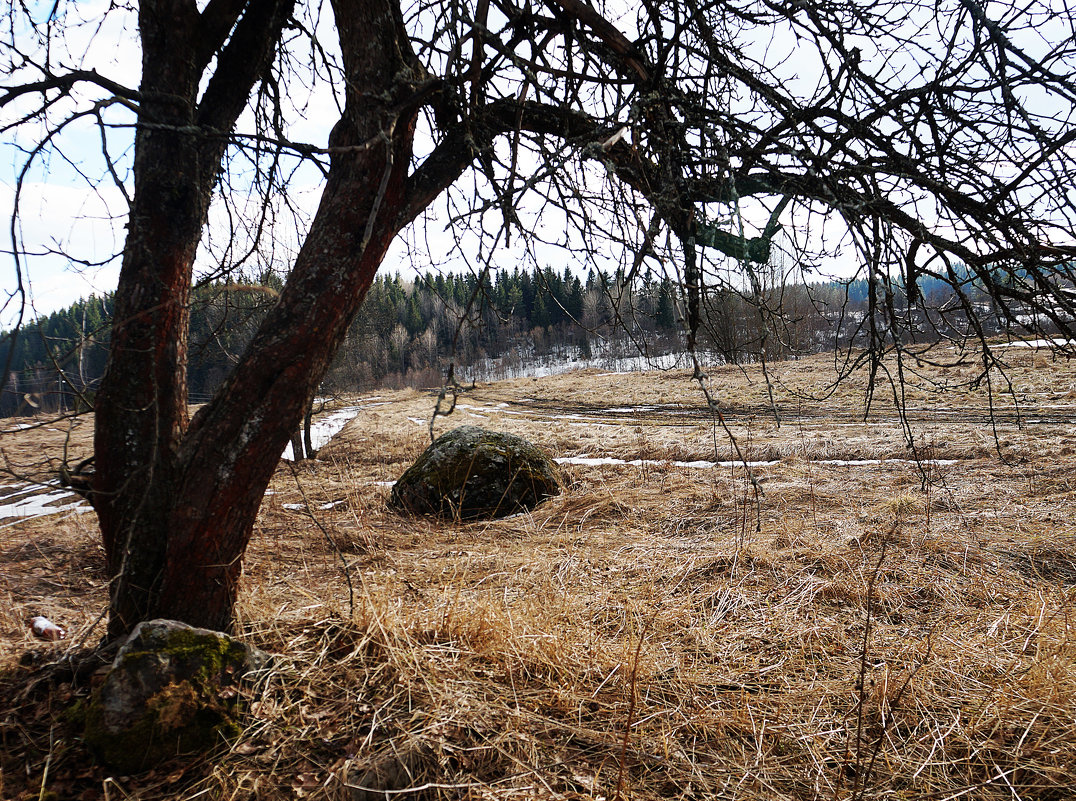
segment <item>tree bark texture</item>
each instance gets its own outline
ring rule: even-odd
[[[213,1],[199,15],[193,1],[142,2],[140,21],[145,60],[135,166],[135,193],[116,304],[110,363],[97,397],[95,445],[97,464],[94,492],[112,585],[109,636],[122,636],[141,620],[163,616],[214,629],[229,629],[242,560],[265,489],[284,449],[398,230],[417,110],[407,103],[424,76],[416,66],[396,10],[385,0],[339,0],[334,3],[348,78],[345,110],[331,137],[334,154],[322,200],[284,290],[237,367],[213,400],[188,422],[185,373],[188,309],[194,259],[223,155],[227,136],[259,77],[269,65],[281,29],[291,12],[292,0]],[[213,53],[203,43],[211,34],[222,42],[231,31],[199,102],[198,85]]]

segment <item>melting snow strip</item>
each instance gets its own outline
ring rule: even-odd
[[[949,466],[959,463],[960,460],[953,459],[923,460],[916,461],[911,459],[889,458],[883,459],[843,460],[838,459],[830,460],[820,460],[813,463],[818,464],[837,466],[867,466],[891,463],[908,464],[920,464],[934,466]]]
[[[49,492],[28,496],[12,503],[0,504],[0,520],[11,518],[17,518],[16,523],[31,519],[67,511],[74,511],[79,513],[92,511],[92,507],[77,495],[66,490],[54,490]],[[25,494],[39,488],[34,485],[28,485],[26,490],[11,494],[8,498]],[[66,499],[78,499],[71,503],[54,505]]]
[[[304,503],[285,503],[281,505],[283,509],[294,511],[307,511],[309,507]],[[345,500],[340,500],[322,504],[317,507],[320,510],[328,510],[346,502]]]
[[[12,427],[1,430],[0,429],[0,433],[11,433],[22,430],[35,427],[38,424],[30,423],[17,423]]]
[[[626,460],[609,457],[561,457],[553,460],[559,464],[568,464],[584,466],[627,465],[638,467],[668,465],[679,467],[695,469],[706,469],[718,467],[735,467],[744,466],[742,461],[680,461],[644,459]],[[765,467],[779,464],[781,460],[772,460],[768,461],[752,461],[746,463],[748,467]]]
[[[740,460],[721,461],[709,461],[703,460],[685,461],[641,459],[627,460],[610,457],[580,457],[561,457],[553,460],[559,464],[568,464],[584,466],[627,465],[639,467],[644,466],[670,465],[676,467],[695,469],[710,469],[718,467],[739,467],[745,464]],[[894,463],[905,464],[917,464],[916,460],[904,459],[865,459],[863,460],[820,460],[812,463],[817,464],[835,466],[867,466]],[[934,466],[948,466],[958,464],[960,460],[950,459],[948,460],[921,460],[918,464]],[[779,465],[782,460],[768,460],[766,461],[748,461],[747,466],[752,468]]]
[[[34,484],[28,484],[24,485],[13,485],[10,491],[6,491],[0,494],[0,500],[9,501],[20,496],[31,495],[40,491],[42,486]]]
[[[1013,347],[1042,348],[1054,346],[1070,346],[1076,343],[1074,340],[1061,338],[1055,338],[1051,339],[1043,339],[1007,342],[990,346],[996,349]]]
[[[316,451],[325,445],[362,410],[386,404],[384,403],[375,403],[362,406],[354,406],[346,407],[314,422],[311,426],[311,438],[313,447]],[[281,458],[292,461],[294,457],[290,442],[284,449]]]

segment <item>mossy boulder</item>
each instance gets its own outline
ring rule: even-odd
[[[413,513],[435,515],[451,519],[468,519],[500,517],[531,508],[560,491],[561,477],[555,463],[538,447],[516,435],[490,431],[474,426],[464,426],[448,432],[437,439],[397,481],[391,494],[390,506]]]
[[[252,672],[266,668],[270,659],[265,653],[249,647],[223,633],[195,628],[175,621],[155,620],[139,623],[117,654],[112,667],[84,710],[84,735],[87,745],[107,765],[126,774],[146,770],[177,754],[205,752],[239,735],[240,679]]]

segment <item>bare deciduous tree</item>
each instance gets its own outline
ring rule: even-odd
[[[50,9],[11,3],[3,42],[5,130],[23,157],[11,229],[19,279],[11,304],[23,299],[26,246],[19,233],[21,186],[42,158],[64,159],[65,131],[93,125],[103,142],[101,174],[129,201],[108,368],[96,398],[94,497],[112,581],[109,632],[116,637],[147,617],[166,616],[216,628],[229,627],[242,558],[265,489],[280,456],[393,241],[405,233],[413,251],[457,252],[482,266],[506,246],[570,248],[584,261],[613,260],[629,282],[646,263],[679,276],[685,291],[689,345],[693,347],[707,291],[727,290],[758,302],[772,325],[784,312],[758,266],[772,264],[779,234],[807,277],[835,254],[869,283],[869,307],[858,321],[873,366],[888,348],[905,346],[919,321],[896,297],[926,276],[952,285],[970,320],[978,319],[968,280],[1007,318],[1024,324],[1025,308],[1066,336],[1075,312],[1071,280],[1076,216],[1073,13],[1061,0],[1014,4],[973,0],[898,3],[761,0],[645,0],[635,5],[577,0],[334,0],[327,5],[286,0],[144,0],[133,10],[113,3],[105,17],[136,13],[142,72],[139,86],[87,66],[76,4],[60,2]],[[186,392],[188,306],[197,269],[214,276],[266,258],[289,262],[286,284],[242,358],[216,395],[190,420]],[[320,177],[320,201],[308,220],[289,180],[315,169]],[[326,107],[334,110],[328,141],[300,141]],[[447,237],[415,223],[434,205],[451,227]],[[294,220],[296,252],[289,256],[280,227]],[[133,123],[133,157],[116,143]]]

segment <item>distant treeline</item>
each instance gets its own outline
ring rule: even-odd
[[[681,288],[668,278],[646,275],[629,281],[622,275],[546,270],[515,270],[484,274],[427,274],[411,281],[396,275],[376,278],[322,387],[328,392],[390,387],[440,385],[450,361],[461,376],[499,359],[520,366],[551,357],[590,360],[607,353],[644,349],[652,356],[683,349]],[[730,362],[796,357],[865,338],[869,288],[866,281],[785,284],[772,278],[748,293],[731,288],[708,288],[703,297],[700,347]],[[88,407],[106,364],[112,311],[112,296],[90,298],[0,337],[0,367],[7,367],[0,402],[0,416]],[[269,274],[249,283],[214,283],[196,288],[191,303],[189,389],[191,402],[206,402],[242,354],[282,286],[279,277]],[[927,310],[944,307],[953,290],[945,282],[928,279],[919,282],[919,296],[929,303],[908,318],[908,328],[901,337],[959,334],[962,322]],[[980,310],[987,319],[990,311],[980,299]],[[905,305],[901,291],[895,305]]]
[[[114,299],[110,294],[103,297],[91,297],[40,319],[16,331],[0,334],[0,369],[6,368],[0,400],[0,416],[74,410],[88,407],[107,363]],[[190,362],[188,378],[192,402],[204,401],[227,374],[276,296],[278,289],[269,282],[255,285],[216,284],[200,287],[193,292],[190,328]]]
[[[658,335],[672,347],[679,327],[675,284],[668,280],[645,279],[629,291],[617,291],[615,281],[592,274],[584,280],[568,271],[516,269],[485,276],[429,274],[407,282],[398,275],[376,278],[325,381],[327,390],[345,391],[383,386],[430,386],[439,384],[450,359],[461,369],[478,361],[498,358],[510,350],[516,355],[546,354],[558,348],[570,348],[586,359],[594,331],[617,337],[610,324],[619,318],[634,332]],[[113,297],[91,297],[0,337],[0,368],[6,367],[0,405],[1,416],[76,409],[89,404],[107,362]],[[191,301],[189,391],[192,403],[206,402],[242,354],[282,286],[278,277],[268,275],[249,283],[214,283],[196,288]]]

